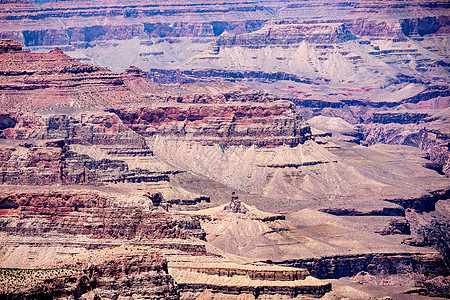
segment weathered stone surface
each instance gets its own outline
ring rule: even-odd
[[[46,110],[64,107],[94,107],[101,108],[116,103],[134,101],[138,101],[139,97],[126,88],[119,74],[114,73],[104,67],[83,64],[63,53],[62,49],[56,48],[47,53],[32,53],[25,51],[21,51],[17,43],[10,40],[2,40],[3,49],[0,55],[0,89],[2,93],[2,102],[0,108],[2,112],[34,110]]]
[[[145,145],[144,139],[133,131],[127,126],[114,114],[101,111],[90,111],[86,112],[74,110],[76,111],[65,113],[50,113],[46,114],[32,113],[13,113],[3,115],[4,120],[12,120],[4,126],[2,133],[3,138],[17,140],[45,140],[58,139],[66,141],[69,144],[94,145],[102,145],[115,146],[113,145],[131,146],[143,148]]]
[[[434,254],[384,254],[380,253],[378,254],[367,254],[354,256],[350,255],[346,256],[325,257],[305,260],[291,261],[282,262],[283,265],[302,268],[306,268],[311,271],[312,276],[319,278],[338,278],[346,276],[353,276],[362,271],[365,271],[373,275],[382,274],[403,274],[410,273],[433,274],[445,274],[449,271],[443,265],[442,257]]]
[[[1,171],[1,184],[28,185],[72,184],[93,184],[95,185],[107,183],[131,182],[135,183],[144,182],[170,181],[168,175],[172,172],[170,171],[157,172],[136,168],[131,168],[123,159],[111,157],[107,158],[96,159],[84,154],[80,154],[75,151],[71,151],[67,145],[62,147],[54,147],[36,146],[31,144],[29,145],[15,146],[5,145],[0,146],[0,150],[3,159],[0,161]]]
[[[62,193],[36,194],[29,193],[25,194],[6,194],[1,197],[1,205],[13,210],[2,218],[1,231],[17,235],[34,236],[36,237],[51,232],[69,235],[84,235],[99,239],[134,239],[143,240],[163,238],[188,238],[190,229],[193,236],[201,238],[205,235],[201,231],[200,224],[187,218],[173,217],[164,212],[156,211],[146,211],[136,206],[129,206],[115,207],[114,200],[98,194]]]
[[[446,173],[446,115],[429,111],[448,107],[447,60],[444,47],[439,46],[446,38],[448,18],[434,15],[446,15],[446,4],[439,1],[409,5],[395,1],[352,3],[337,1],[325,5],[316,1],[201,3],[142,3],[56,1],[39,8],[27,1],[3,1],[0,11],[0,35],[23,40],[25,46],[48,50],[56,44],[75,53],[79,60],[100,59],[102,66],[113,62],[120,72],[132,63],[156,69],[145,73],[166,82],[181,81],[241,81],[250,86],[277,92],[277,96],[224,84],[192,84],[167,88],[150,81],[137,67],[118,75],[105,68],[79,63],[57,49],[40,54],[23,51],[15,42],[0,42],[0,122],[2,183],[40,185],[59,192],[10,192],[13,188],[2,185],[1,220],[2,262],[12,263],[24,246],[32,248],[16,264],[41,266],[45,256],[54,257],[58,251],[71,255],[92,249],[126,245],[157,247],[174,260],[189,260],[190,256],[215,257],[229,253],[246,256],[239,261],[271,260],[305,264],[322,277],[346,277],[360,271],[380,273],[425,273],[429,268],[438,274],[449,274],[443,262],[448,258],[447,227],[438,204],[448,198],[448,180],[423,166],[426,162],[416,148],[374,145],[370,147],[357,146],[385,141],[422,147],[430,153],[430,167]],[[177,297],[172,279],[165,272],[135,268],[153,258],[123,254],[100,263],[99,267],[89,266],[93,277],[55,279],[52,288],[71,296],[90,280],[98,287],[83,297],[129,297],[131,292],[146,297]],[[328,284],[249,284],[220,281],[220,273],[243,269],[218,267],[196,272],[187,271],[179,287],[196,296],[205,289],[213,289],[217,296],[235,293],[293,296],[306,292],[321,295],[330,288]],[[188,216],[172,211],[179,204],[197,204],[202,194],[215,195],[217,191],[180,169],[162,164],[153,154],[191,171],[257,195],[257,206],[273,211],[291,211],[310,206],[344,217],[307,210],[282,216],[263,213],[234,202],[231,210],[213,209]],[[307,118],[320,113],[341,118],[358,125],[343,131],[337,142],[330,133],[312,131],[292,104],[276,101],[284,97],[294,98]],[[197,195],[169,183],[174,173],[196,185]],[[102,190],[108,197],[91,192],[64,192],[68,183],[85,184],[87,189]],[[365,228],[351,222],[352,218],[372,218]],[[259,270],[250,276],[270,277],[272,273]],[[186,280],[200,275],[209,276],[205,281]],[[442,255],[423,246],[437,247]],[[315,16],[330,13],[328,20]],[[104,24],[98,25],[98,17],[105,17]],[[108,275],[96,280],[96,272]],[[162,287],[154,287],[154,282],[163,282]],[[390,125],[394,132],[382,132]],[[439,212],[439,221],[430,221]],[[86,184],[105,184],[97,188]]]
[[[430,161],[427,165],[429,168],[434,169],[443,174],[448,174],[450,169],[450,153],[447,146],[449,139],[448,124],[449,126],[449,109],[441,111],[432,110],[428,112],[415,111],[411,113],[407,111],[396,113],[383,113],[375,114],[372,121],[364,126],[364,139],[366,144],[382,143],[393,144],[412,145],[428,152]]]
[[[289,45],[298,43],[305,41],[312,43],[324,44],[342,42],[348,41],[356,38],[346,27],[345,25],[337,23],[307,24],[298,23],[290,21],[273,21],[267,23],[261,29],[248,34],[238,35],[232,35],[224,34],[220,36],[217,42],[218,46],[240,46],[256,48],[263,47],[270,45]]]
[[[95,258],[81,257],[72,262],[54,269],[41,270],[37,269],[30,269],[22,271],[28,277],[22,282],[14,279],[16,286],[7,285],[2,287],[0,295],[9,299],[35,299],[73,297],[81,299],[86,299],[128,297],[132,295],[136,297],[150,297],[154,299],[179,299],[179,295],[173,279],[167,272],[167,263],[160,253],[133,249],[136,251],[124,251],[124,249],[114,249],[116,250],[98,251],[94,252]],[[2,269],[2,281],[12,280],[8,276],[12,277],[22,272],[18,269]]]
[[[154,105],[139,108],[123,109],[117,109],[113,110],[124,123],[144,137],[163,136],[188,140],[198,141],[204,144],[241,145],[273,146],[286,145],[295,146],[307,140],[310,134],[309,127],[295,111],[293,105],[287,102],[275,102],[266,104],[246,103],[219,104],[213,105],[209,104],[201,105],[183,104]]]

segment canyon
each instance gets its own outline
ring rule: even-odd
[[[187,1],[54,1],[0,0],[0,193],[0,298],[17,299],[291,299],[425,299],[448,296],[449,257],[448,236],[450,181],[448,62],[449,7],[444,1],[362,1],[353,3],[341,1]]]

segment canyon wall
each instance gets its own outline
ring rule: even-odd
[[[46,270],[27,270],[3,271],[4,280],[11,279],[15,276],[27,276],[22,280],[15,280],[17,286],[12,286],[7,283],[7,288],[1,292],[0,296],[12,299],[26,299],[74,297],[84,299],[126,297],[132,295],[142,297],[150,297],[154,299],[179,299],[179,293],[172,278],[167,272],[167,262],[159,252],[142,251],[126,252],[122,249],[121,253],[108,253],[108,251],[97,251],[97,257],[94,264],[85,258],[77,260],[76,265],[69,264]],[[126,283],[127,288],[117,288]],[[78,268],[75,272],[74,267]]]
[[[308,140],[310,135],[310,128],[295,111],[294,106],[287,102],[275,102],[267,104],[245,103],[240,104],[190,105],[177,105],[173,104],[162,106],[145,107],[136,109],[113,110],[125,124],[144,137],[163,136],[200,142],[209,145],[220,144],[225,146],[234,145],[243,145],[272,146],[286,145],[295,146]]]

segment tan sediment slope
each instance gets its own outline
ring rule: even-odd
[[[416,248],[400,244],[402,236],[382,236],[359,228],[350,221],[345,220],[339,216],[335,216],[309,209],[304,209],[284,216],[265,213],[258,210],[254,207],[243,204],[248,211],[244,213],[233,213],[224,209],[226,205],[193,212],[185,212],[191,215],[203,216],[202,226],[207,234],[206,238],[209,243],[229,253],[259,260],[267,260],[280,261],[306,258],[374,253],[417,253]],[[434,250],[429,249],[424,251],[434,255]]]
[[[284,208],[333,206],[379,206],[392,207],[389,203],[376,202],[377,200],[416,197],[438,189],[448,188],[448,181],[434,172],[423,167],[422,161],[414,156],[404,156],[401,152],[394,150],[395,146],[383,146],[365,147],[354,145],[331,152],[313,141],[308,141],[295,147],[284,146],[269,148],[234,146],[225,147],[204,145],[161,137],[157,137],[147,141],[156,155],[180,167],[238,189],[272,198],[285,199]],[[270,210],[278,209],[264,203],[258,203],[258,206]],[[418,151],[411,147],[404,149]]]

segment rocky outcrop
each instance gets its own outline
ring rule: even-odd
[[[101,111],[94,111],[84,112],[75,110],[67,113],[49,113],[45,114],[31,113],[14,113],[2,115],[4,124],[1,133],[3,138],[15,140],[64,140],[67,144],[123,146],[132,146],[135,148],[144,148],[145,144],[144,139],[124,125],[118,117],[114,114]]]
[[[22,147],[18,148],[14,147],[1,147],[0,150],[2,152],[1,171],[2,172],[1,179],[2,184],[34,184],[36,185],[56,183],[61,183],[63,175],[62,162],[64,154],[62,149],[50,147],[46,148],[40,147],[26,148]]]
[[[147,240],[167,238],[184,239],[190,236],[204,238],[205,233],[201,229],[199,222],[192,220],[188,217],[173,216],[161,211],[144,211],[142,207],[117,203],[114,199],[109,199],[102,195],[90,193],[68,193],[68,192],[40,194],[36,193],[2,195],[0,204],[3,212],[11,211],[1,221],[1,231],[21,236],[46,236],[51,233],[56,233],[73,236],[82,235],[97,239],[106,239]]]
[[[270,266],[271,265],[252,265],[242,266],[226,263],[205,263],[195,266],[191,264],[173,264],[169,265],[169,271],[174,277],[182,295],[197,296],[203,291],[209,291],[215,295],[225,294],[229,297],[236,295],[247,294],[252,295],[256,298],[261,297],[281,297],[294,298],[300,295],[306,295],[310,297],[320,297],[331,290],[331,284],[320,281],[310,276],[307,270],[301,269]]]
[[[81,64],[58,50],[54,50],[47,54],[40,54],[24,52],[12,53],[5,53],[5,59],[0,67],[4,68],[4,110],[17,110],[14,112],[2,114],[1,136],[7,139],[21,140],[32,139],[64,139],[69,144],[96,145],[121,145],[139,147],[145,147],[143,137],[150,137],[156,135],[170,135],[180,137],[193,137],[209,144],[213,143],[270,146],[286,144],[294,146],[309,139],[309,128],[289,102],[263,103],[275,100],[266,93],[245,93],[235,92],[219,94],[213,97],[196,94],[164,97],[156,96],[166,102],[178,104],[158,105],[153,104],[144,106],[110,109],[110,114],[100,111],[96,112],[92,109],[115,107],[115,103],[137,102],[141,101],[154,102],[154,98],[142,92],[140,96],[126,87],[121,76],[103,68]],[[141,78],[138,70],[130,69],[123,76],[133,89],[137,89],[136,82]],[[27,112],[19,113],[16,111],[38,109],[56,108],[61,106],[72,107],[62,114],[58,112],[35,113]],[[70,97],[78,97],[84,88],[89,89],[88,97],[77,104]],[[8,106],[9,101],[18,96],[26,98]],[[23,65],[28,65],[29,60],[33,62],[24,74],[21,69]],[[53,93],[50,101],[43,99],[51,89]],[[34,78],[38,81],[43,80],[45,84],[31,83],[29,78]],[[90,111],[72,108],[74,107],[91,107]],[[152,88],[149,82],[142,82],[148,88]],[[255,100],[260,103],[246,103],[250,100]],[[207,103],[207,105],[191,105],[195,103]],[[189,105],[181,104],[177,102],[193,103]],[[58,96],[65,98],[59,103]],[[27,93],[21,94],[21,89]],[[109,97],[110,91],[114,97]]]
[[[84,268],[82,267],[88,275],[92,285],[96,288],[89,294],[94,294],[101,298],[113,298],[119,296],[131,296],[150,297],[154,299],[178,299],[178,292],[176,284],[171,276],[167,273],[167,263],[163,257],[157,253],[138,251],[135,253],[130,253],[115,255],[94,266],[86,264]]]
[[[169,181],[169,175],[172,171],[162,172],[156,172],[138,168],[134,169],[130,168],[126,162],[122,159],[109,158],[95,159],[85,154],[80,154],[75,151],[71,151],[68,146],[58,147],[51,147],[30,145],[12,146],[0,146],[1,159],[0,162],[0,180],[1,184],[26,185],[74,184],[92,184],[96,185],[109,182],[113,183],[128,182],[136,183],[143,182],[148,182]]]
[[[425,121],[430,122],[436,119],[430,118],[431,117],[430,113],[425,112],[414,111],[408,112],[410,111],[405,111],[401,112],[375,112],[371,118],[366,123],[374,123],[387,124],[391,123],[402,124],[415,124],[421,121]]]
[[[436,202],[440,200],[445,200],[450,198],[450,190],[438,190],[422,196],[422,197],[410,199],[390,199],[385,201],[393,202],[400,205],[406,209],[412,209],[418,212],[427,212],[434,211]]]
[[[178,270],[187,270],[204,274],[228,277],[239,276],[246,276],[253,280],[282,281],[286,281],[305,280],[310,274],[306,269],[288,268],[279,268],[269,265],[251,266],[245,266],[229,264],[218,264],[210,263],[212,264],[198,265],[171,264],[171,268],[175,268]]]
[[[406,112],[392,113],[384,113],[374,114],[373,123],[365,124],[363,128],[363,135],[366,144],[371,145],[377,143],[398,144],[415,146],[429,153],[428,159],[431,161],[426,166],[437,171],[442,174],[448,174],[450,169],[450,154],[447,145],[449,140],[448,125],[448,115],[445,109],[441,114],[435,111],[419,113],[415,111],[411,113]]]
[[[95,107],[100,108],[115,103],[138,101],[139,97],[126,88],[119,74],[114,73],[104,67],[83,64],[63,53],[61,49],[56,48],[47,53],[32,53],[25,51],[20,51],[20,46],[11,40],[2,40],[2,53],[0,53],[0,89],[3,98],[0,111],[6,111],[45,110],[63,107]]]
[[[246,70],[240,71],[215,69],[197,70],[181,70],[177,69],[175,70],[155,69],[153,68],[146,72],[147,76],[157,83],[166,84],[178,83],[182,84],[198,82],[220,82],[224,81],[231,82],[239,82],[243,80],[253,80],[266,83],[273,83],[277,81],[284,80],[309,84],[314,83],[311,78],[304,76],[300,76],[283,72],[270,72]],[[327,81],[327,79],[323,79],[322,81]]]
[[[68,57],[58,49],[38,54],[24,52],[9,40],[1,55],[0,160],[3,184],[30,184],[32,190],[24,193],[6,192],[0,203],[0,235],[4,240],[6,261],[16,258],[7,251],[14,246],[40,248],[61,247],[63,252],[108,248],[121,244],[160,248],[173,256],[206,256],[206,235],[200,224],[208,226],[208,241],[223,251],[245,256],[254,260],[281,258],[284,263],[303,264],[320,276],[334,278],[365,271],[375,273],[425,273],[428,268],[437,274],[447,275],[442,258],[432,250],[385,242],[400,240],[392,234],[406,234],[417,229],[417,224],[400,218],[389,221],[381,235],[353,228],[335,216],[306,211],[307,218],[266,215],[235,201],[218,210],[216,216],[192,216],[175,212],[168,204],[198,203],[201,197],[163,199],[149,183],[156,181],[166,184],[175,171],[153,157],[153,153],[177,165],[241,190],[264,196],[256,200],[267,209],[292,211],[307,206],[322,207],[335,206],[326,212],[348,215],[402,216],[410,207],[418,213],[435,210],[436,201],[448,198],[445,178],[422,167],[414,149],[349,146],[354,139],[326,148],[310,140],[311,130],[291,103],[279,101],[266,93],[222,92],[218,85],[205,87],[201,85],[162,87],[146,79],[138,69],[132,68],[120,75],[105,68],[82,64]],[[415,37],[392,36],[396,23],[368,22],[366,32],[370,37],[378,31],[380,39],[357,40],[344,22],[269,22],[265,27],[259,23],[243,32],[233,31],[230,24],[210,24],[213,28],[182,23],[169,25],[158,22],[145,22],[144,29],[152,39],[141,44],[142,26],[121,26],[122,17],[133,24],[132,13],[118,16],[122,4],[108,6],[115,26],[87,24],[90,17],[104,14],[103,4],[85,3],[83,7],[66,13],[75,19],[84,14],[86,27],[70,31],[75,42],[90,46],[94,54],[100,41],[108,48],[109,39],[117,35],[116,47],[120,48],[124,39],[135,49],[145,49],[145,59],[165,55],[152,47],[178,47],[182,38],[221,35],[218,41],[231,41],[208,49],[190,61],[191,65],[212,66],[215,60],[224,76],[261,79],[269,90],[276,81],[281,95],[293,93],[306,104],[317,105],[317,112],[351,114],[352,120],[376,122],[380,125],[416,126],[417,121],[441,138],[446,138],[445,126],[434,126],[443,119],[421,113],[378,112],[402,105],[409,108],[432,103],[438,106],[447,102],[434,98],[447,95],[442,75],[447,62],[427,58],[433,47],[425,51]],[[321,282],[301,284],[274,283],[270,278],[280,275],[266,270],[246,270],[245,275],[237,274],[242,268],[183,269],[178,280],[183,290],[194,294],[207,288],[219,293],[243,293],[294,296],[304,293],[322,295],[330,286]],[[163,282],[164,290],[171,290],[171,281],[165,274],[149,275],[150,269],[138,270],[146,259],[119,256],[88,270],[87,279],[55,279],[55,291],[69,282],[95,281],[94,291],[86,296],[111,298],[128,295],[130,291],[152,298],[150,290],[161,290],[138,282]],[[170,9],[162,12],[157,4],[145,7],[159,17],[168,13],[176,19],[186,12],[194,13],[202,4],[188,6],[169,3]],[[27,30],[22,33],[28,45],[46,43],[59,34],[53,29]],[[441,238],[445,225],[433,223],[439,230],[422,232],[427,240],[415,246],[433,245],[446,251]],[[75,3],[62,1],[28,14],[38,22],[56,13],[53,8]],[[56,187],[50,184],[79,184],[104,193],[68,192],[68,186]],[[377,14],[378,2],[369,8],[366,3],[357,9]],[[272,60],[259,71],[255,61],[269,56]],[[441,87],[431,91],[424,88],[431,77]],[[411,68],[399,74],[398,59]],[[209,188],[194,180],[199,195]],[[34,191],[44,184],[44,189],[60,189],[58,193]],[[227,9],[228,5],[213,2],[210,7]],[[209,277],[200,283],[193,279],[200,275]],[[238,69],[248,63],[250,74]],[[96,278],[96,272],[107,275],[105,280]],[[127,278],[137,267],[139,276]],[[284,279],[301,274],[286,272]],[[235,276],[243,280],[240,285],[232,282]],[[257,277],[264,277],[264,283],[255,283]],[[121,61],[134,55],[123,54]],[[330,85],[333,90],[323,93]],[[76,283],[74,289],[83,289]]]
[[[448,274],[448,270],[444,264],[441,256],[436,254],[414,254],[408,253],[388,254],[379,253],[375,254],[350,255],[346,256],[323,257],[311,259],[296,260],[279,262],[282,265],[308,269],[312,276],[319,278],[337,278],[355,275],[362,271],[367,272],[372,275],[383,274],[404,274],[408,273],[433,274]]]
[[[311,43],[335,43],[348,41],[357,38],[342,24],[327,23],[317,24],[308,24],[285,21],[269,21],[260,29],[248,34],[236,35],[222,34],[217,41],[218,46],[239,46],[255,48],[261,48],[270,45],[290,45],[297,44],[303,41]]]
[[[401,219],[397,220],[393,220],[388,223],[390,224],[379,233],[382,235],[403,234],[407,235],[411,234],[410,226],[409,222],[405,219]]]
[[[418,281],[417,285],[426,289],[427,290],[423,293],[425,294],[432,297],[447,297],[447,299],[450,292],[450,279],[447,275],[447,277],[442,276],[438,276],[430,279],[423,279]]]
[[[406,19],[399,20],[402,28],[402,32],[407,36],[414,35],[418,35],[423,36],[428,34],[441,33],[449,33],[449,20],[448,16],[430,16],[422,18]]]
[[[20,43],[9,40],[2,39],[1,41],[0,39],[0,54],[7,53],[11,53],[20,52],[22,51],[22,47],[20,44]]]
[[[63,267],[43,270],[37,269],[22,270],[18,269],[2,269],[2,281],[7,282],[0,292],[0,296],[9,299],[41,299],[71,297],[82,299],[89,299],[127,297],[131,295],[141,297],[150,297],[154,299],[179,299],[178,291],[173,279],[167,272],[167,263],[160,253],[139,250],[127,251],[120,249],[116,253],[105,251],[98,251],[94,262],[87,259],[78,259],[75,263],[67,264]],[[25,275],[25,279],[18,279]]]
[[[413,236],[404,240],[403,243],[421,247],[432,247],[438,250],[444,258],[445,263],[448,267],[450,263],[450,249],[449,245],[450,237],[448,233],[450,225],[445,211],[445,202],[449,202],[447,201],[440,201],[437,206],[437,210],[427,214],[419,214],[411,210],[407,211],[407,217],[412,226]],[[444,204],[440,203],[444,202]]]
[[[345,208],[334,207],[330,208],[320,208],[319,211],[330,214],[340,216],[405,216],[405,210],[399,207],[367,208],[363,207],[359,208]]]
[[[120,109],[110,110],[118,115],[122,122],[144,137],[150,137],[158,135],[186,140],[197,141],[207,145],[221,144],[225,146],[234,145],[244,145],[271,146],[286,145],[295,146],[308,140],[310,135],[310,128],[295,111],[293,105],[287,102],[274,102],[272,103],[251,103],[236,103],[212,105],[154,105],[140,108]]]

